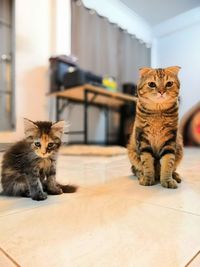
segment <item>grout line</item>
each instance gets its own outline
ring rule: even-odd
[[[186,267],[190,266],[190,265],[193,261],[200,253],[200,251],[198,251],[190,260],[185,266]]]
[[[41,208],[51,205],[57,205],[62,203],[66,200],[64,199],[60,199],[55,202],[48,202],[41,205],[28,207],[24,208],[20,210],[15,210],[17,211],[1,215],[0,216],[0,220],[5,217],[8,216],[16,215],[17,214],[30,211],[34,209]],[[135,200],[146,205],[148,205],[152,206],[166,209],[181,213],[182,213],[190,215],[197,217],[200,217],[200,214],[198,213],[191,212],[186,210],[182,210],[180,209],[167,206],[163,205],[160,205],[156,203],[151,202],[147,202],[143,200],[133,197]],[[91,194],[93,194],[93,192],[89,192],[88,197]],[[69,202],[69,199],[68,200]]]
[[[185,214],[189,214],[195,216],[200,217],[200,214],[198,213],[196,213],[185,210],[180,209],[167,206],[163,205],[155,204],[157,203],[147,202],[140,200],[140,202],[142,202],[146,204],[148,204],[152,206],[156,206],[162,208],[164,208],[178,212],[184,213]],[[137,198],[136,200],[138,200]]]
[[[16,267],[21,267],[8,253],[0,247],[0,251],[13,263]]]
[[[9,216],[21,213],[30,211],[34,209],[46,207],[46,206],[59,204],[65,201],[65,199],[63,198],[59,198],[61,199],[58,199],[54,202],[48,202],[48,200],[44,201],[46,202],[39,205],[27,207],[26,205],[25,207],[21,209],[17,209],[16,211],[4,214],[0,215],[0,220],[5,217],[8,216]],[[69,202],[69,197],[67,201]],[[32,199],[31,201],[33,201]]]
[[[54,205],[59,203],[61,202],[57,202],[55,203],[49,203],[37,206],[35,206],[29,207],[14,211],[15,212],[11,212],[6,214],[0,215],[0,220],[5,217],[8,216],[14,215],[17,214],[24,212],[31,211],[31,210],[43,207],[50,205]]]

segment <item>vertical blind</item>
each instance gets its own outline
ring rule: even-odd
[[[71,0],[72,18],[72,33],[71,40],[72,54],[77,57],[79,66],[86,70],[92,71],[94,73],[102,76],[107,75],[115,77],[120,87],[124,83],[131,82],[136,83],[138,76],[138,68],[145,66],[150,66],[150,49],[145,44],[114,24],[109,22],[106,18],[99,15],[93,10],[88,9],[79,1]]]

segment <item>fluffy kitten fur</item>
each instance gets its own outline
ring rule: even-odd
[[[128,147],[128,153],[132,168],[133,173],[137,176],[141,185],[148,186],[152,185],[159,179],[162,186],[168,188],[177,188],[177,182],[180,183],[181,179],[179,175],[176,171],[177,166],[182,158],[183,152],[182,138],[178,130],[178,102],[180,83],[178,77],[177,77],[180,67],[175,66],[161,69],[144,68],[140,69],[140,79],[137,87],[138,97],[135,122]]]
[[[61,142],[61,138],[64,126],[64,122],[62,121],[54,123],[42,121],[34,122],[24,118],[25,134],[25,139],[14,144],[4,155],[2,163],[2,168],[1,181],[4,195],[17,196],[30,197],[34,200],[43,200],[47,198],[47,193],[54,195],[65,193],[70,193],[76,191],[76,187],[68,185],[62,185],[56,182],[56,163],[57,155]]]

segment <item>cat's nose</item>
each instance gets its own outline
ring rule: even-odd
[[[161,91],[157,91],[162,95],[166,92],[159,90]]]

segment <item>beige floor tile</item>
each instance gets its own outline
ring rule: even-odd
[[[0,248],[0,266],[3,267],[20,267],[20,265],[15,262],[5,251]]]
[[[200,246],[200,217],[193,215],[179,212],[161,207],[157,207],[135,200],[133,196],[124,194],[120,189],[114,190],[108,185],[90,188],[86,191],[79,194],[77,193],[75,198],[54,205],[42,206],[35,209],[1,217],[0,222],[0,229],[4,233],[1,238],[1,242],[4,248],[13,255],[16,260],[23,266],[60,267],[68,266],[72,267],[85,266],[113,267],[122,266],[161,266],[165,267],[176,266],[183,266],[197,250]]]
[[[158,184],[151,187],[143,187],[139,185],[137,179],[131,175],[129,162],[127,156],[121,156],[108,158],[100,157],[73,157],[59,156],[57,179],[64,183],[74,183],[81,186],[76,194],[65,194],[58,196],[51,196],[43,202],[36,202],[29,199],[0,197],[0,244],[9,253],[24,267],[46,267],[69,267],[123,267],[183,267],[200,249],[200,163],[200,150],[186,150],[184,161],[179,169],[183,177],[183,183],[175,190],[165,189]]]
[[[198,251],[198,253],[190,260],[186,266],[187,267],[199,267],[200,265],[200,251]]]

